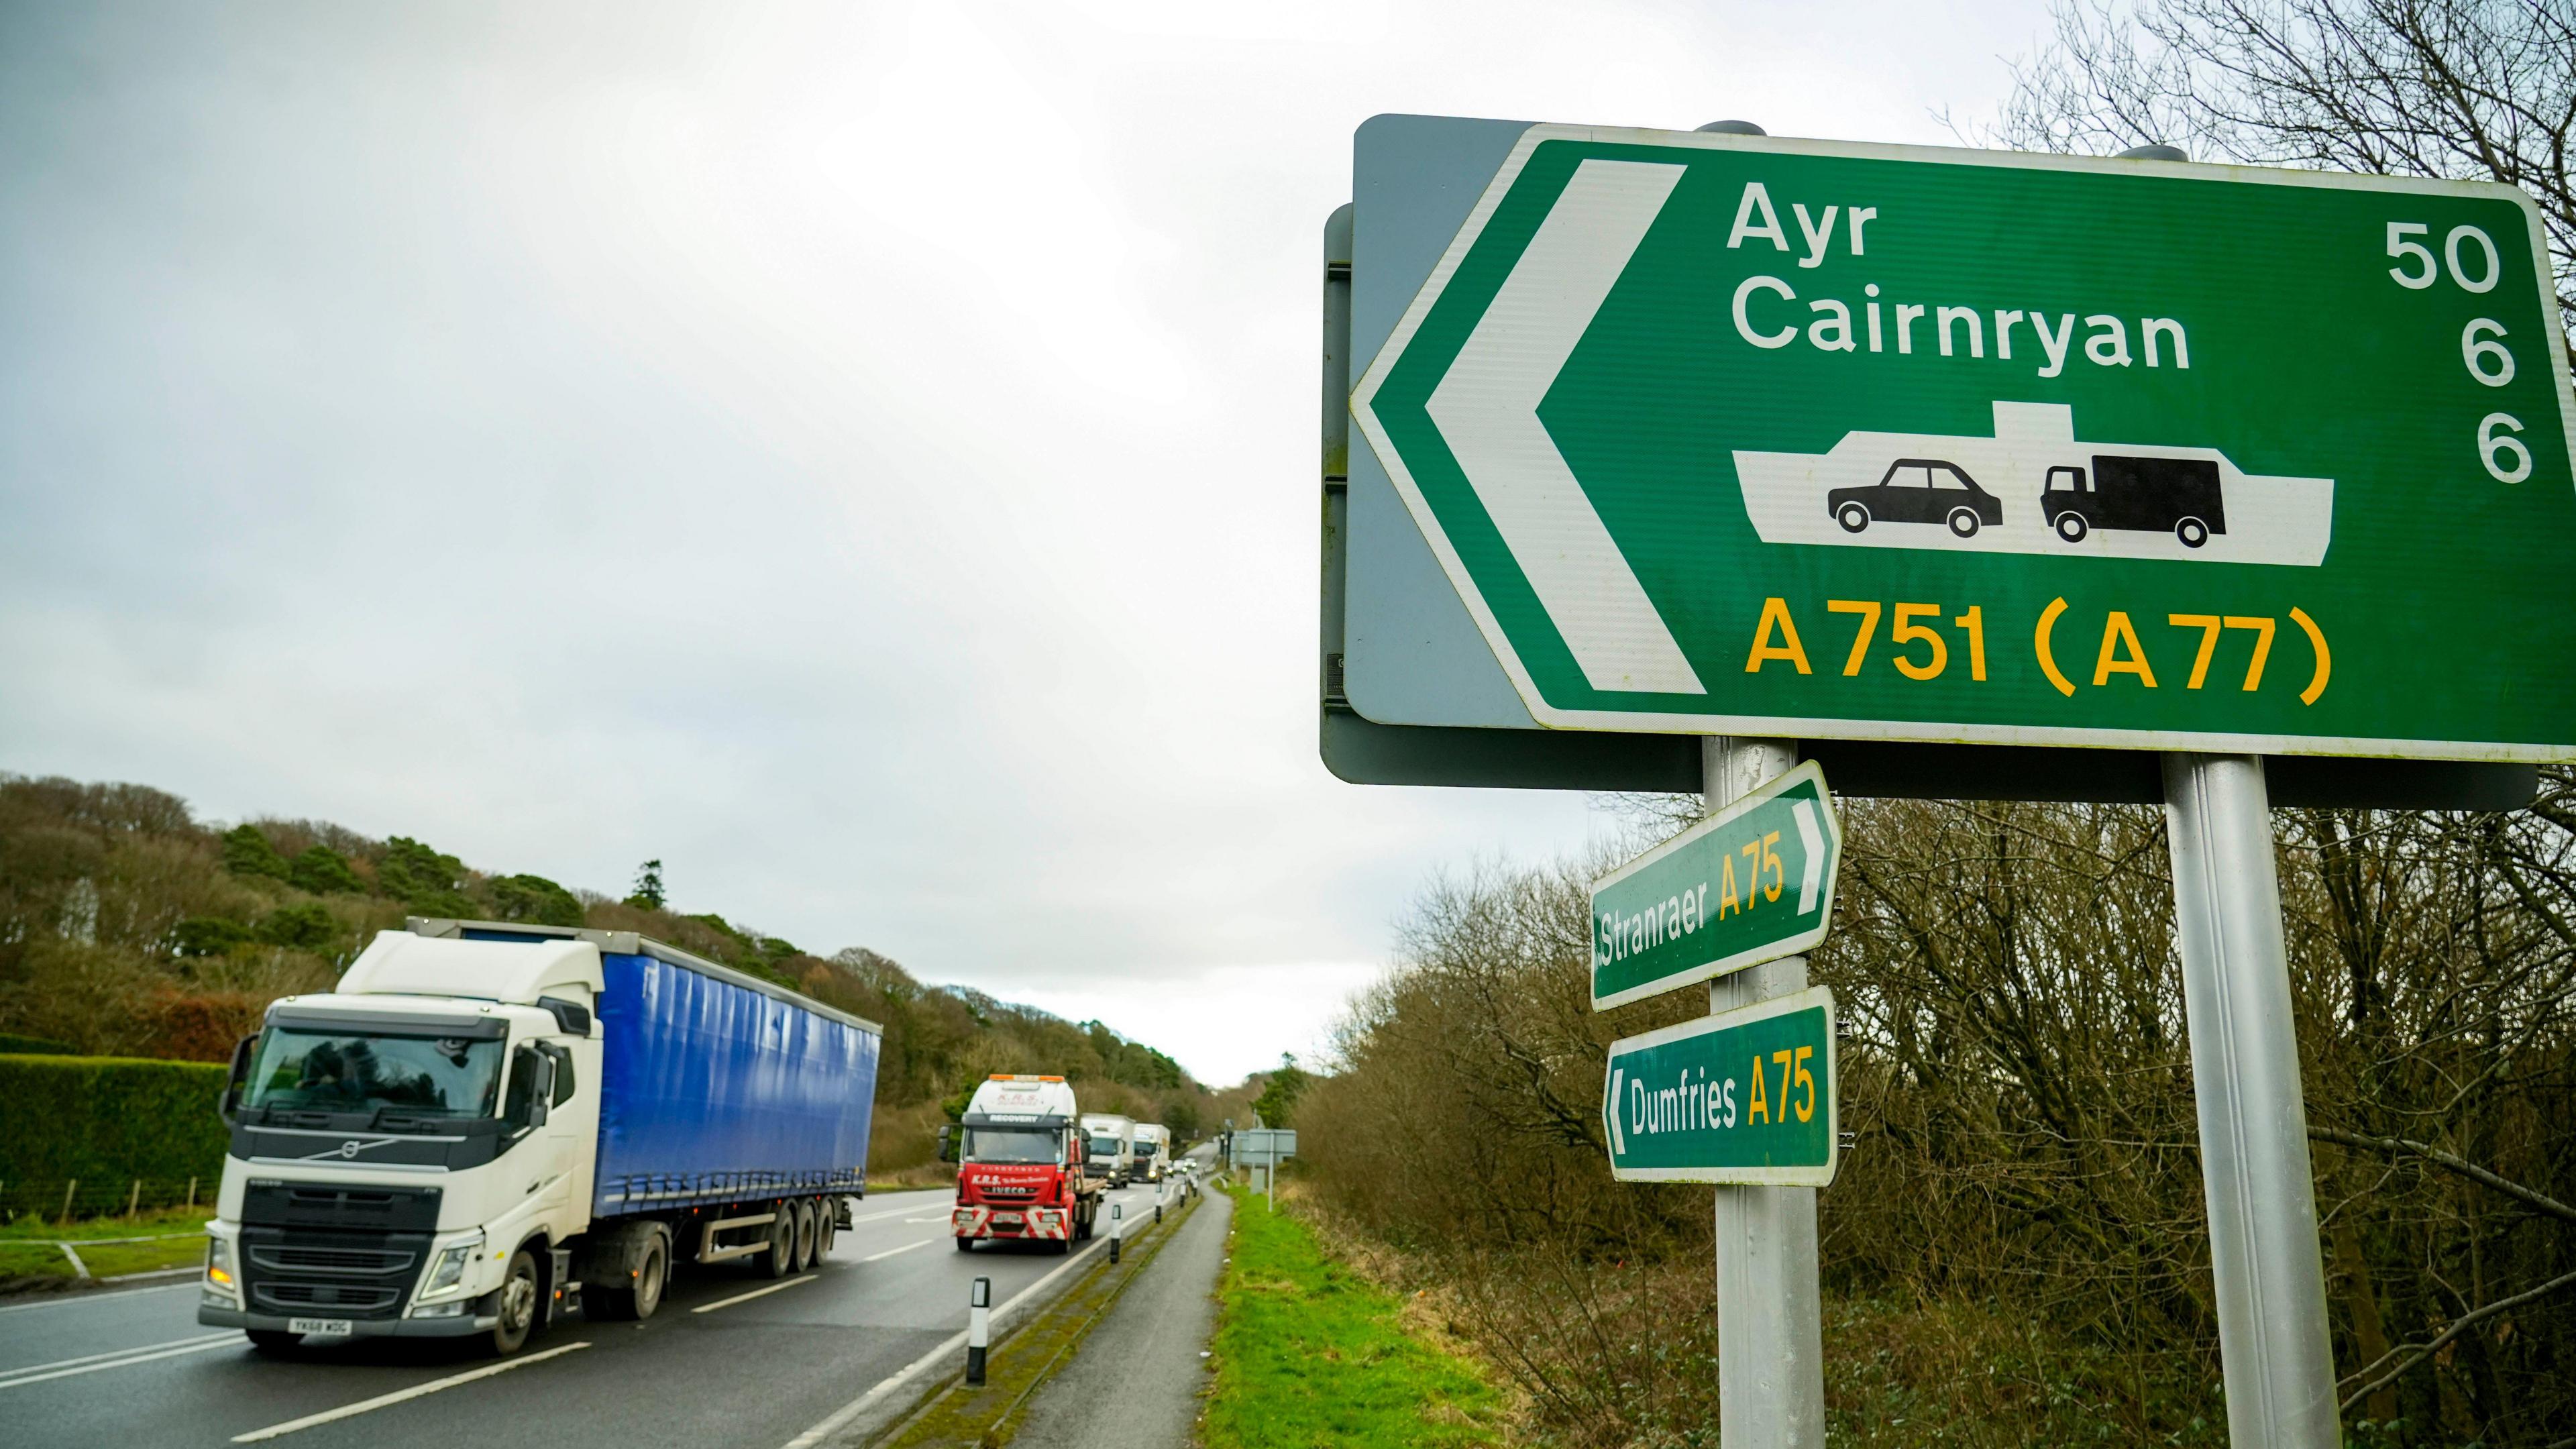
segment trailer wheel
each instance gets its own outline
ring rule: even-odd
[[[796,1270],[796,1216],[790,1204],[781,1202],[775,1205],[775,1214],[769,1228],[767,1249],[755,1256],[765,1276],[775,1279],[789,1277]]]
[[[836,1222],[837,1214],[833,1200],[826,1198],[817,1203],[817,1232],[814,1256],[817,1263],[828,1256],[836,1240],[837,1229]]]
[[[641,1321],[653,1316],[666,1289],[669,1269],[669,1244],[666,1236],[658,1227],[649,1233],[627,1287],[588,1288],[583,1296],[585,1318],[601,1321]]]
[[[2196,517],[2186,517],[2176,522],[2175,531],[2176,538],[2187,548],[2197,549],[2207,542],[2209,534],[2207,525]]]
[[[2055,531],[2061,539],[2069,543],[2082,542],[2088,531],[2088,524],[2083,515],[2070,511],[2059,514],[2054,524]]]
[[[810,1200],[800,1200],[794,1204],[796,1236],[795,1269],[800,1272],[810,1269],[815,1261],[818,1231],[815,1204]]]

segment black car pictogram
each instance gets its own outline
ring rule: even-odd
[[[1859,534],[1874,521],[1946,525],[1954,536],[1963,539],[1974,536],[1981,526],[2003,523],[2002,503],[1952,462],[1926,459],[1898,459],[1876,485],[1835,489],[1828,493],[1828,511],[1845,531]]]
[[[2078,543],[2094,528],[2172,533],[2186,548],[2201,548],[2212,534],[2226,533],[2219,467],[2213,460],[2099,455],[2091,458],[2091,472],[2077,466],[2055,466],[2048,469],[2041,502],[2044,520],[2064,542]]]

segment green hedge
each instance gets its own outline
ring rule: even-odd
[[[6,1130],[0,1130],[0,1178],[12,1184],[79,1179],[90,1182],[169,1181],[198,1177],[212,1180],[220,1174],[229,1136],[217,1113],[229,1069],[223,1064],[41,1055],[0,1055],[0,1103],[6,1103]]]

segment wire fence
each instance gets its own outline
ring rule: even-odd
[[[193,1177],[185,1179],[140,1179],[0,1180],[0,1225],[33,1219],[50,1224],[134,1217],[168,1208],[202,1208],[211,1211],[218,1179]]]

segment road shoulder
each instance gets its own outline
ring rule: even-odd
[[[1151,1270],[1128,1285],[1068,1362],[1034,1394],[1010,1441],[1022,1449],[1076,1449],[1112,1443],[1136,1449],[1185,1449],[1192,1441],[1207,1382],[1207,1350],[1215,1327],[1215,1289],[1223,1267],[1233,1200],[1210,1194],[1160,1250]]]

